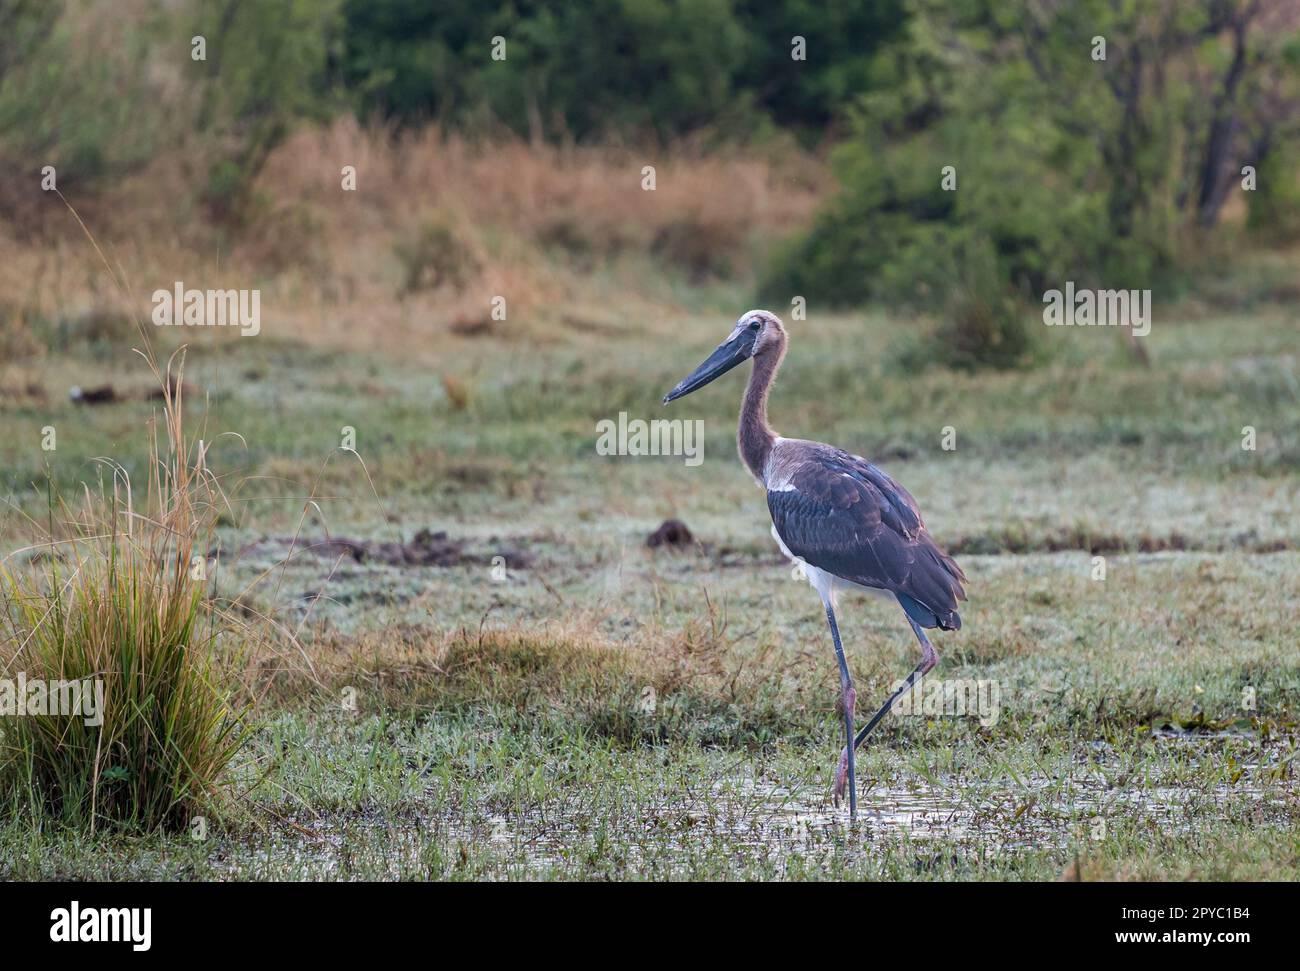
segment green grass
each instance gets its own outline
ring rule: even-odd
[[[1001,716],[989,727],[963,717],[889,717],[859,758],[863,817],[853,829],[827,796],[837,744],[835,663],[816,597],[775,554],[762,497],[734,457],[733,424],[743,378],[730,375],[668,413],[705,420],[705,462],[595,455],[598,419],[663,415],[658,398],[724,336],[733,312],[624,323],[625,331],[536,347],[523,340],[464,342],[452,353],[328,354],[256,338],[195,351],[186,376],[211,398],[191,419],[207,418],[211,468],[263,476],[223,528],[219,592],[230,597],[267,570],[251,599],[304,637],[308,658],[269,656],[248,673],[255,725],[232,774],[239,799],[206,836],[92,837],[11,818],[0,831],[0,874],[10,877],[265,879],[660,877],[732,878],[1053,879],[1072,867],[1085,878],[1295,879],[1300,867],[1294,764],[1300,717],[1300,529],[1300,368],[1290,314],[1157,320],[1148,339],[1153,368],[1129,366],[1117,336],[1053,328],[1045,367],[1008,374],[899,373],[892,362],[905,338],[880,317],[821,317],[791,324],[792,351],[772,399],[773,422],[783,434],[821,438],[874,458],[915,494],[938,540],[958,550],[972,584],[962,632],[938,636],[940,679],[991,679],[1001,687]],[[63,402],[58,384],[131,383],[136,365],[73,355],[48,366],[49,402],[0,399],[0,467],[15,504],[36,511],[44,462],[65,486],[86,477],[88,455],[143,463],[137,428],[152,406],[139,400],[81,410]],[[916,662],[916,648],[900,612],[875,599],[847,597],[840,617],[864,713]],[[330,534],[369,540],[409,539],[422,527],[466,540],[462,565],[418,568],[302,553],[283,564],[291,535],[314,539]],[[682,517],[704,545],[682,553],[646,550],[643,538],[666,516]],[[504,548],[528,552],[531,566],[493,575],[489,558]],[[375,492],[356,458],[335,449],[343,425],[352,426]],[[464,410],[443,391],[445,374],[469,389]],[[59,427],[58,452],[39,452],[41,425]],[[21,523],[0,515],[6,550],[19,544]],[[1257,428],[1258,449],[1242,451],[1241,426]],[[1093,554],[1106,556],[1106,580],[1092,580]],[[957,430],[956,451],[940,448],[944,426]]]
[[[221,493],[183,429],[181,402],[168,399],[163,422],[149,427],[147,472],[133,481],[107,465],[97,491],[87,488],[71,502],[49,495],[44,527],[31,519],[39,538],[0,560],[0,675],[8,685],[33,681],[55,699],[57,683],[79,693],[63,697],[77,710],[8,711],[0,727],[0,805],[15,814],[93,832],[107,825],[142,831],[182,829],[193,816],[214,811],[227,766],[242,747],[241,714],[231,702],[237,680],[230,677],[230,662],[237,661],[247,625],[231,624],[209,597],[204,572]]]

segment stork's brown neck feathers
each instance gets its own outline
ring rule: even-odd
[[[751,374],[746,389],[740,413],[738,432],[738,446],[741,459],[759,482],[765,482],[764,472],[776,434],[767,422],[767,399],[769,390],[783,359],[786,348],[785,336],[781,333],[779,343],[754,357]]]

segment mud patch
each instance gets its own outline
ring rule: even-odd
[[[939,543],[953,555],[1019,555],[1048,552],[1081,551],[1094,555],[1124,553],[1193,552],[1218,552],[1241,551],[1256,553],[1275,553],[1291,549],[1293,544],[1286,538],[1262,539],[1255,530],[1247,530],[1218,541],[1207,541],[1199,537],[1190,537],[1176,531],[1165,535],[1129,535],[1098,533],[1078,526],[1033,534],[1020,528],[960,536],[949,544]]]
[[[72,402],[81,405],[97,405],[114,403],[121,398],[112,385],[103,385],[84,389],[79,386],[72,387],[69,391],[69,397]]]
[[[685,549],[694,543],[694,537],[689,529],[682,521],[675,519],[665,520],[646,540],[646,546],[650,548],[665,547],[673,549]]]
[[[257,541],[242,548],[239,552],[240,558],[269,552],[306,553],[333,560],[348,559],[356,563],[402,567],[453,567],[469,565],[482,566],[496,565],[501,562],[510,569],[529,569],[536,560],[532,553],[513,545],[495,548],[487,552],[469,550],[470,540],[452,538],[444,531],[420,529],[410,541],[359,540],[341,537],[309,538],[282,537]]]

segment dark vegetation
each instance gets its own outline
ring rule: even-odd
[[[1286,0],[1145,0],[1135,4],[908,0],[827,6],[800,0],[600,0],[594,4],[446,2],[432,6],[400,0],[221,0],[150,11],[151,32],[123,33],[107,8],[74,18],[69,4],[9,0],[0,11],[0,159],[14,171],[29,171],[35,158],[60,167],[62,186],[91,192],[170,146],[180,118],[188,140],[203,144],[187,188],[189,203],[234,232],[261,206],[252,186],[271,153],[298,125],[350,113],[398,132],[432,122],[475,138],[524,137],[536,143],[725,144],[765,153],[790,140],[830,154],[842,188],[807,232],[792,229],[758,282],[763,298],[778,305],[800,296],[821,307],[881,300],[936,321],[933,339],[903,363],[1012,366],[1036,360],[1026,319],[1052,287],[1157,288],[1159,298],[1180,296],[1244,247],[1290,243],[1300,231],[1300,174],[1291,163],[1300,134],[1300,13]],[[420,255],[431,248],[460,252],[446,227],[432,226],[402,245],[408,291],[438,284]],[[696,275],[733,275],[735,240],[707,246],[690,262]],[[158,66],[188,59],[193,34],[207,39],[202,84],[179,83]],[[652,242],[652,255],[671,267],[701,234],[688,227]],[[0,199],[0,212],[19,221],[31,195],[11,189]],[[471,257],[461,254],[447,272],[454,287]]]

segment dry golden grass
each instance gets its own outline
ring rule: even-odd
[[[567,692],[591,696],[618,689],[637,689],[650,684],[660,690],[679,687],[685,667],[698,668],[682,639],[616,641],[597,632],[597,618],[585,615],[538,626],[484,624],[479,628],[459,627],[443,629],[418,625],[404,625],[352,635],[324,632],[311,644],[310,659],[266,645],[250,661],[246,689],[256,702],[305,700],[319,697],[320,689],[332,697],[348,686],[382,695],[387,703],[402,706],[480,701],[514,704],[529,696],[558,704]]]
[[[218,481],[204,466],[202,445],[185,431],[181,396],[167,391],[162,422],[151,422],[148,480],[133,485],[123,468],[107,462],[100,491],[85,486],[81,506],[51,502],[49,533],[30,547],[0,558],[0,672],[46,682],[97,683],[102,706],[95,729],[65,712],[7,718],[0,734],[0,795],[39,817],[45,812],[93,831],[103,822],[130,824],[146,830],[181,827],[219,794],[225,768],[243,743],[242,713],[231,703],[224,635],[242,638],[206,598],[206,550],[223,497]],[[161,387],[171,388],[156,360],[147,361]],[[175,386],[182,386],[178,363]]]
[[[628,148],[533,145],[517,139],[476,142],[430,127],[401,134],[344,119],[327,128],[299,130],[272,155],[255,186],[254,216],[236,231],[210,225],[194,198],[203,170],[201,144],[181,144],[106,196],[89,201],[96,233],[130,285],[130,300],[112,290],[57,197],[49,194],[34,231],[19,237],[0,230],[0,305],[55,317],[93,310],[148,316],[150,293],[181,279],[187,287],[261,288],[264,333],[338,345],[432,353],[491,337],[557,340],[660,318],[679,310],[674,280],[746,279],[766,247],[806,225],[828,184],[823,164],[789,146],[750,153],[739,148],[707,154],[688,144],[657,152]],[[343,166],[356,167],[356,192],[343,190]],[[656,190],[642,189],[642,167],[656,167]],[[493,297],[506,298],[506,321],[492,319]]]

